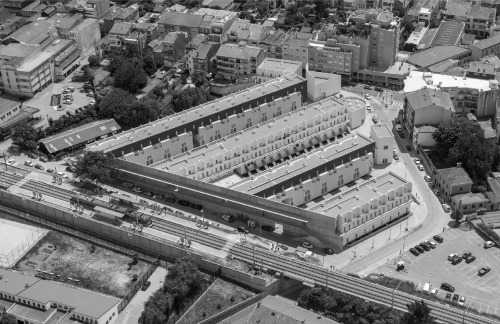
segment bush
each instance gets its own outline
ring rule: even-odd
[[[498,242],[500,239],[499,235],[495,232],[489,227],[483,223],[479,223],[477,226],[480,230],[484,232],[484,234],[485,234],[492,239]]]
[[[219,303],[220,304],[216,304],[218,305],[216,306],[219,311],[222,307],[223,306]]]
[[[231,303],[235,301],[235,300],[234,296],[231,296],[230,301]]]

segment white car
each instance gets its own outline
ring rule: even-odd
[[[67,87],[66,90],[68,90],[72,92],[76,91],[75,90],[75,87],[70,86],[72,87]]]
[[[434,288],[432,289],[431,289],[430,293],[435,296],[437,296],[438,290],[439,289]]]
[[[71,100],[67,100],[67,99],[63,101],[64,104],[71,105],[72,103],[72,101]]]
[[[365,108],[369,111],[371,111],[371,106],[369,102],[367,102],[366,105],[367,107]]]
[[[434,241],[430,240],[425,241],[430,245],[431,245],[432,248],[436,248],[437,245]]]
[[[414,158],[414,163],[418,165],[421,164],[421,160],[418,158]]]
[[[458,302],[459,305],[464,306],[465,302],[466,302],[466,298],[465,296],[461,296]]]
[[[454,258],[458,256],[457,254],[453,253],[448,256],[448,261],[450,261]]]
[[[33,167],[33,162],[28,160],[24,162],[25,165],[31,167]]]
[[[307,242],[303,242],[302,246],[305,248],[310,249],[314,248],[313,247],[313,245],[311,243]]]
[[[365,99],[370,100],[371,98],[369,94],[366,94],[364,95]]]
[[[10,159],[7,161],[7,165],[14,165],[16,163],[15,159]]]
[[[139,187],[134,187],[133,190],[134,192],[141,193],[143,192],[143,189]]]
[[[495,243],[491,241],[486,241],[484,244],[484,248],[490,248],[496,245],[495,244]]]
[[[61,92],[64,94],[70,94],[72,91],[68,89],[66,89]]]
[[[442,206],[445,212],[447,212],[447,213],[451,211],[451,209],[449,205],[447,204],[442,204]]]
[[[423,171],[425,170],[424,166],[422,164],[418,164],[417,166],[418,170]]]
[[[93,105],[94,104],[96,103],[94,99],[90,100],[89,99],[89,104]]]
[[[426,182],[431,182],[431,180],[432,180],[430,176],[426,175],[425,174],[424,179]]]

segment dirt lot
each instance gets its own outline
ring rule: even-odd
[[[51,231],[42,239],[18,262],[14,268],[26,274],[34,275],[41,271],[53,273],[60,281],[118,297],[124,297],[129,291],[132,284],[132,278],[135,273],[140,277],[148,269],[148,264],[141,261],[128,270],[132,258],[91,244],[57,232]],[[75,278],[80,282],[75,282],[66,278]]]

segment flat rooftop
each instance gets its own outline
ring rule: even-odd
[[[377,137],[381,138],[388,137],[392,137],[393,135],[390,130],[387,124],[383,123],[381,124],[375,124],[371,126]]]
[[[222,139],[202,146],[154,165],[154,168],[163,169],[171,173],[182,174],[182,170],[192,165],[196,165],[200,162],[208,160],[232,151],[236,148],[243,147],[247,144],[267,138],[269,134],[274,133],[291,128],[295,125],[300,125],[304,118],[308,119],[326,114],[332,110],[344,107],[351,109],[365,108],[366,104],[363,100],[355,99],[337,99],[333,97],[329,97],[313,104],[308,105],[297,110],[259,124]]]
[[[269,172],[264,172],[248,178],[241,182],[231,186],[228,188],[249,194],[257,194],[271,187],[275,186],[301,174],[309,170],[314,169],[324,164],[348,154],[372,143],[373,141],[365,136],[354,133],[337,140],[338,142],[328,144],[317,150],[315,150],[272,168]]]
[[[286,73],[292,73],[296,71],[298,69],[302,67],[302,62],[296,61],[286,60],[271,58],[267,58],[259,65],[258,69],[263,69],[278,70],[283,71]]]
[[[429,66],[446,60],[452,58],[456,58],[457,56],[465,54],[471,50],[466,48],[455,46],[441,45],[437,45],[411,54],[410,55],[407,61],[408,63],[416,66],[419,68],[425,68]]]
[[[361,177],[362,182],[357,184],[355,187],[349,186],[340,187],[340,193],[323,200],[316,202],[311,202],[307,204],[307,210],[334,217],[341,213],[347,212],[389,192],[391,190],[404,185],[408,182],[392,172],[388,172],[377,177],[369,177],[365,181]]]
[[[51,307],[49,310],[43,310],[26,306],[25,305],[16,303],[9,309],[7,313],[14,315],[14,316],[28,319],[31,321],[35,321],[40,323],[44,323],[55,309]]]
[[[30,72],[41,65],[55,55],[61,51],[67,46],[71,43],[73,43],[73,40],[65,39],[56,39],[50,44],[40,53],[35,56],[31,59],[25,61],[22,65],[17,68],[18,71],[23,72]]]
[[[20,106],[20,101],[16,98],[15,97],[1,96],[0,99],[0,115],[1,115],[11,110],[17,106]]]
[[[490,90],[490,80],[485,80],[466,77],[459,77],[428,72],[411,71],[408,77],[404,81],[404,92],[410,92],[421,89],[425,87],[433,89],[446,88],[457,88],[476,89],[481,92]],[[427,79],[430,82],[426,82]]]
[[[135,142],[155,136],[164,132],[169,129],[175,128],[181,125],[201,119],[205,116],[208,116],[216,113],[261,97],[266,94],[288,87],[302,83],[306,80],[297,74],[289,74],[224,97],[163,118],[144,126],[138,127],[106,139],[87,146],[87,150],[109,152],[128,145],[133,141]]]

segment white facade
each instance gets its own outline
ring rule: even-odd
[[[341,88],[341,76],[336,74],[332,74],[314,71],[310,71],[307,67],[306,69],[307,87],[308,99],[313,102],[317,101],[336,94],[340,92]]]
[[[376,124],[371,126],[370,138],[372,138],[375,142],[375,155],[374,159],[376,164],[385,164],[392,163],[393,159],[393,149],[395,145],[394,137],[386,124]]]
[[[302,75],[302,62],[286,60],[279,59],[273,58],[266,58],[257,68],[256,79],[256,83],[266,82],[270,80],[287,74],[294,73],[298,75]]]

